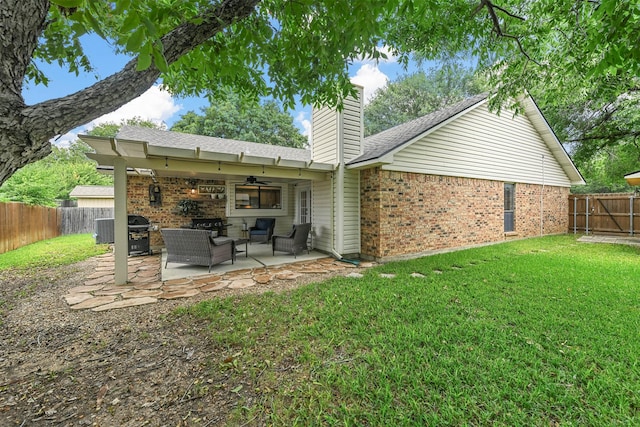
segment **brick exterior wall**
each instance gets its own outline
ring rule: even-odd
[[[374,168],[361,171],[361,256],[381,260],[408,257],[431,251],[501,241],[508,237],[504,232],[504,182],[389,171]],[[526,184],[516,184],[516,205],[515,232],[509,236],[528,237],[540,235],[540,196],[543,186]],[[568,188],[545,186],[544,191],[544,234],[566,233],[568,223]]]
[[[162,206],[151,206],[149,198],[149,185],[153,183],[151,178],[136,176],[128,177],[127,190],[127,208],[128,214],[137,214],[148,218],[152,224],[157,225],[161,228],[175,228],[181,225],[191,223],[191,218],[221,218],[226,221],[226,199],[211,199],[210,195],[190,194],[191,187],[184,178],[157,178],[157,183],[160,187],[162,196]],[[193,199],[197,201],[201,212],[196,216],[182,216],[177,213],[177,203],[183,199]],[[155,247],[164,246],[161,235],[159,231],[152,231],[150,235],[151,239],[150,246]],[[196,180],[196,185],[220,185],[219,181],[201,180]]]

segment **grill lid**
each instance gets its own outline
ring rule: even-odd
[[[146,217],[139,215],[128,215],[128,225],[131,226],[137,226],[144,225],[149,226],[150,222]]]

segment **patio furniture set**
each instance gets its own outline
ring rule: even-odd
[[[172,228],[165,228],[161,230],[167,253],[165,269],[169,263],[178,263],[208,266],[210,273],[212,266],[229,260],[234,264],[237,253],[244,252],[239,248],[244,244],[245,257],[248,257],[248,243],[255,242],[267,243],[271,240],[273,256],[278,251],[293,254],[295,259],[297,254],[305,250],[309,253],[307,241],[311,226],[309,223],[305,224],[293,225],[292,229],[287,235],[272,235],[275,224],[275,218],[257,218],[255,226],[249,228],[249,238],[236,238],[221,236],[220,232],[226,228],[221,219],[194,219],[190,227]]]

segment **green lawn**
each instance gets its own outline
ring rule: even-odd
[[[94,240],[91,234],[76,234],[63,236],[38,242],[1,254],[0,255],[0,271],[11,268],[22,269],[43,268],[67,265],[104,253],[108,250],[108,245],[96,245]]]
[[[211,325],[210,338],[221,350],[210,358],[211,377],[227,376],[224,383],[215,385],[231,392],[242,400],[232,422],[281,425],[344,425],[401,426],[430,425],[640,425],[640,251],[633,247],[577,243],[574,236],[558,236],[521,241],[383,265],[367,271],[363,279],[339,278],[282,294],[268,294],[207,301],[179,311],[178,315],[200,318]],[[396,278],[382,278],[379,273],[396,273]]]

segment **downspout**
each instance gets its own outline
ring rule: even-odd
[[[540,199],[540,236],[544,236],[544,201],[545,179],[545,175],[544,162],[545,158],[543,154],[541,157],[542,179],[542,189]]]
[[[335,209],[334,196],[336,192],[335,179],[335,170],[331,174],[331,189],[332,193],[331,198],[331,215],[332,239],[332,243],[330,252],[338,260],[342,258],[342,255],[338,253],[335,249],[336,245],[336,217],[335,213],[336,213]]]
[[[338,165],[337,169],[333,174],[334,179],[332,185],[335,198],[335,203],[333,211],[334,229],[334,236],[332,254],[338,259],[342,259],[343,243],[344,219],[343,215],[344,211],[344,111],[338,113],[336,155]],[[335,177],[337,172],[337,186]]]

